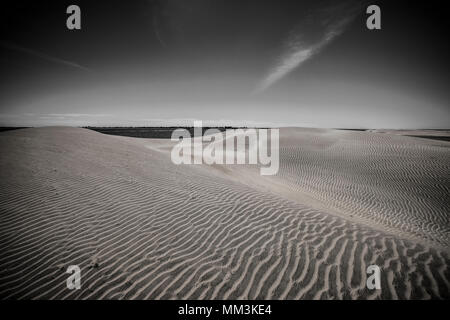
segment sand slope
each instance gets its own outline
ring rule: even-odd
[[[253,166],[173,165],[170,161],[170,141],[109,136],[79,128],[40,128],[3,132],[0,138],[0,298],[69,299],[232,299],[272,298],[277,299],[371,299],[450,298],[450,225],[448,196],[450,143],[378,133],[304,129],[282,129],[280,141],[280,171],[276,177],[261,177]],[[82,268],[82,290],[71,291],[66,288],[66,268],[73,263]],[[368,290],[365,285],[367,265],[376,264],[382,268],[381,290]]]

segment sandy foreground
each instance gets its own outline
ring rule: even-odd
[[[386,133],[290,128],[280,129],[280,168],[277,176],[260,176],[258,167],[245,165],[173,165],[170,159],[171,141],[111,136],[80,128],[50,127],[2,132],[0,136],[0,298],[43,299],[390,299],[409,299],[450,298],[450,142],[430,140]],[[381,267],[381,290],[366,289],[366,267],[373,264]],[[68,265],[79,265],[82,271],[81,290],[66,289],[67,270]]]

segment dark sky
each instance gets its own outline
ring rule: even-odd
[[[265,124],[328,127],[382,128],[450,128],[450,114],[448,21],[445,1],[429,0],[418,3],[407,1],[294,1],[234,0],[44,1],[16,1],[2,1],[0,16],[0,125],[149,125],[167,121],[180,122],[184,119],[212,120],[229,123]],[[382,30],[371,31],[366,28],[366,6],[377,3],[381,8]],[[82,30],[73,31],[66,29],[66,7],[74,3],[81,7]]]

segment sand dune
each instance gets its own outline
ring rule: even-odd
[[[175,165],[170,162],[171,141],[108,136],[85,129],[56,127],[8,131],[0,135],[0,299],[350,299],[409,299],[450,298],[450,205],[448,198],[450,183],[450,143],[389,134],[315,129],[282,129],[280,137],[280,169],[277,176],[260,176],[256,166]],[[82,269],[82,289],[73,291],[66,289],[67,267],[74,263]],[[366,267],[372,264],[381,266],[381,290],[366,289]]]

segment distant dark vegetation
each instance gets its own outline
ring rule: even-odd
[[[29,127],[27,127],[0,127],[0,132],[11,131],[9,130],[25,129]]]
[[[430,136],[422,135],[409,135],[407,136],[414,137],[427,139],[438,140],[445,141],[449,141],[450,143],[450,136],[436,136],[428,135]]]
[[[104,134],[124,136],[133,137],[145,138],[149,138],[170,139],[174,130],[179,129],[185,129],[189,131],[192,137],[194,134],[194,127],[92,127],[88,126],[84,128],[96,131]],[[226,126],[224,127],[202,127],[202,134],[209,129],[217,129],[222,132],[232,129],[249,129],[245,127],[236,127]]]

